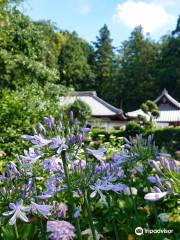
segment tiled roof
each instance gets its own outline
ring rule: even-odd
[[[154,100],[154,101],[158,106],[158,102],[164,97],[166,97],[172,104],[177,110],[177,107],[180,111],[180,103],[174,99],[174,98],[169,95],[167,90],[165,89],[164,89],[159,97]]]
[[[156,99],[154,101],[158,106],[159,109],[160,115],[157,119],[155,119],[156,122],[160,122],[164,123],[171,122],[180,122],[180,103],[178,102],[173,98],[169,95],[166,89],[164,89],[161,95]],[[134,111],[126,113],[127,117],[131,119],[131,118],[133,119],[137,118],[138,115],[142,115],[147,117],[148,118],[150,117],[146,114],[140,109]],[[166,97],[172,104],[173,105],[169,105],[168,103],[161,103],[158,105],[158,102],[164,97]]]
[[[101,116],[114,117],[118,115],[125,119],[125,117],[123,114],[122,110],[115,107],[111,105],[97,96],[95,91],[84,91],[82,92],[76,92],[76,94],[75,96],[65,97],[61,97],[60,100],[60,104],[63,105],[71,104],[77,99],[79,99],[86,103],[90,107],[92,112],[92,116],[96,116],[101,117]]]
[[[167,110],[163,111],[159,111],[160,115],[158,118],[153,121],[158,122],[180,122],[180,110]],[[148,120],[149,118],[150,117],[146,114],[140,109],[138,109],[138,110],[130,112],[129,111],[126,115],[130,118],[134,119],[137,118],[138,115],[142,115],[146,117]]]
[[[144,113],[141,109],[139,109],[134,111],[128,112],[125,114],[130,117],[135,118],[139,115],[142,115],[147,117],[148,115]]]
[[[180,122],[180,110],[170,110],[168,111],[160,111],[160,116],[154,121],[159,122]]]

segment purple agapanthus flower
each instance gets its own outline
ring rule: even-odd
[[[178,161],[174,160],[165,159],[161,158],[160,161],[161,165],[163,168],[168,170],[169,171],[173,171],[177,173],[180,173],[180,165]]]
[[[56,209],[56,213],[58,217],[62,217],[65,218],[68,210],[68,206],[64,203],[61,203],[57,205]]]
[[[41,134],[36,135],[32,136],[28,135],[22,135],[21,138],[25,140],[30,140],[34,146],[35,145],[37,147],[43,147],[49,144],[50,142],[51,144],[51,140],[48,140],[44,138]]]
[[[67,143],[68,147],[70,147],[75,144],[76,138],[74,134],[70,134],[70,135],[67,139]]]
[[[29,178],[27,183],[22,186],[22,190],[23,190],[21,197],[22,195],[22,199],[26,198],[29,194],[34,192],[35,188],[34,187],[34,178]]]
[[[66,221],[61,221],[55,220],[57,221],[47,221],[47,232],[50,233],[49,238],[52,240],[72,240],[75,236],[75,229],[73,225]]]
[[[111,182],[109,183],[114,182],[117,180],[118,176],[114,173],[108,173],[110,174],[106,174],[105,176],[102,176],[102,180],[104,181]]]
[[[57,188],[57,184],[59,187],[59,183],[60,183],[62,179],[60,176],[59,178],[55,176],[51,176],[48,181],[47,181],[45,185],[46,187],[46,191],[42,193],[42,194],[38,196],[39,199],[46,200],[52,197],[59,192],[64,190],[68,188],[65,186],[63,186],[59,188]]]
[[[52,193],[45,193],[47,192],[43,193],[37,197],[42,200],[47,200],[53,197],[55,195]]]
[[[53,207],[54,206],[48,205],[40,205],[32,201],[31,202],[31,211],[34,213],[39,213],[45,217],[46,219],[50,214],[50,212]]]
[[[80,146],[81,146],[83,142],[84,138],[82,134],[80,133],[78,133],[76,137],[76,141],[79,147]]]
[[[65,171],[63,169],[62,161],[61,159],[55,156],[50,157],[52,158],[46,159],[44,160],[42,164],[43,164],[44,169],[46,169],[53,173],[54,172],[60,172],[61,174]]]
[[[86,167],[86,161],[82,159],[79,159],[72,162],[72,169],[75,171],[81,171],[85,169]]]
[[[150,176],[146,179],[151,183],[156,183],[157,180],[155,176]]]
[[[81,208],[79,206],[75,211],[73,215],[74,218],[78,218],[80,214],[81,210]]]
[[[43,156],[43,153],[33,148],[29,148],[29,150],[24,150],[24,155],[20,155],[20,160],[21,158],[22,162],[24,162],[28,164],[32,164],[34,163]]]
[[[112,159],[115,163],[119,165],[128,161],[129,157],[130,156],[125,153],[123,152],[119,154],[114,154],[112,157]]]
[[[82,130],[84,134],[85,133],[86,134],[90,132],[90,128],[86,127],[85,126]]]
[[[7,194],[6,187],[2,187],[1,192],[4,197],[6,197]]]
[[[17,168],[16,164],[14,162],[10,161],[10,163],[7,168],[7,171],[9,171],[10,177],[13,173],[15,176],[20,176],[21,175]]]
[[[38,124],[38,128],[41,134],[45,134],[46,132],[46,130],[42,123],[39,122]]]
[[[110,190],[111,190],[117,193],[125,193],[126,192],[128,188],[127,185],[120,183],[116,184],[111,184],[113,185],[109,186]]]
[[[135,168],[137,171],[138,172],[142,174],[143,174],[144,170],[144,169],[143,165],[137,165]]]
[[[99,179],[98,179],[94,185],[90,185],[90,187],[93,191],[90,196],[92,198],[94,198],[98,193],[100,196],[102,201],[105,201],[105,197],[103,193],[101,192],[104,191],[109,191],[110,189],[108,185],[107,181],[103,181]]]
[[[73,124],[74,120],[74,115],[73,111],[70,111],[70,115],[69,113],[70,117],[70,120]]]
[[[19,200],[21,201],[15,203],[11,203],[9,204],[9,208],[13,210],[5,212],[4,211],[3,216],[9,216],[13,215],[9,221],[10,226],[11,225],[14,225],[16,223],[16,219],[19,218],[23,221],[25,222],[29,222],[29,221],[26,215],[25,216],[25,212],[29,212],[31,208],[31,206],[23,206],[23,200]]]
[[[155,168],[158,173],[162,173],[162,171],[159,166],[157,162],[154,160],[149,160],[148,163],[154,168]]]
[[[169,194],[169,192],[167,191],[165,192],[159,192],[149,193],[144,196],[144,199],[150,201],[155,202],[153,201],[157,201],[163,198]]]
[[[103,160],[105,156],[104,153],[105,155],[106,150],[107,149],[103,148],[97,150],[93,150],[89,148],[86,149],[87,154],[92,155],[99,160]]]
[[[51,115],[50,117],[44,117],[44,120],[48,128],[52,129],[53,128],[55,124],[54,123],[54,119]]]
[[[55,151],[59,154],[63,151],[61,150],[65,150],[69,147],[68,146],[65,142],[67,141],[63,138],[62,140],[59,136],[57,137],[55,137],[51,139],[51,148],[57,150]]]
[[[97,174],[102,172],[102,168],[100,164],[96,165],[94,169],[94,173]]]

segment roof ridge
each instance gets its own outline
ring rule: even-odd
[[[79,96],[97,96],[97,95],[96,91],[78,91],[74,93],[76,94],[74,95]]]
[[[160,96],[155,99],[154,102],[157,103],[163,96],[167,96],[165,97],[178,108],[180,109],[180,103],[176,100],[170,95],[169,94],[167,90],[166,91],[166,87],[162,92]]]
[[[91,97],[103,105],[110,110],[116,114],[117,114],[121,115],[125,120],[126,118],[124,114],[123,115],[123,110],[121,109],[119,109],[115,107],[99,97],[97,95],[96,91],[78,91],[80,92],[76,92],[75,96],[77,97],[81,97],[85,96],[85,97],[87,96]]]
[[[111,109],[111,110],[117,112],[115,111],[119,111],[119,109],[106,102],[106,101],[97,96],[93,96],[94,100],[95,99],[107,107]]]

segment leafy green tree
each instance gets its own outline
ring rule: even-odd
[[[152,41],[149,37],[144,37],[141,26],[135,28],[130,37],[128,41],[124,41],[121,47],[119,57],[119,72],[117,76],[116,83],[116,89],[115,93],[119,102],[121,101],[121,106],[122,104],[124,110],[134,110],[143,102],[148,98],[152,99],[159,94],[157,87],[157,62],[159,58],[158,45]]]
[[[45,96],[50,99],[52,98],[53,99],[57,99],[57,101],[59,101],[59,97],[62,96],[70,96],[74,95],[74,89],[72,88],[68,88],[65,86],[60,84],[56,84],[48,82],[47,82],[44,87],[43,89],[44,91]]]
[[[146,102],[141,105],[141,108],[144,113],[148,114],[151,122],[153,121],[153,118],[155,118],[159,117],[160,114],[157,106],[156,103],[152,102],[151,100],[147,100]]]
[[[79,38],[76,33],[71,33],[73,34],[66,33],[68,36],[66,42],[62,48],[58,59],[59,69],[60,74],[61,78],[61,83],[67,86],[72,86],[77,90],[91,90],[94,83],[94,74],[88,61],[90,61],[90,56],[92,50],[85,41]],[[86,51],[87,49],[88,47],[88,51]]]
[[[167,88],[171,95],[177,99],[178,100],[180,100],[180,93],[179,95],[180,89],[180,60],[179,62],[180,56],[180,16],[177,21],[177,25],[175,30],[171,33],[173,34],[168,35],[162,39],[160,59],[158,67],[157,75],[159,83],[159,89],[161,90],[165,88]]]
[[[140,108],[141,108],[141,110],[148,116],[148,120],[145,116],[140,115],[138,116],[138,120],[140,124],[141,125],[146,128],[150,128],[153,127],[153,119],[158,118],[160,115],[159,109],[158,109],[157,105],[153,102],[149,100],[146,101],[146,102],[142,104]]]
[[[95,52],[95,58],[94,69],[96,76],[96,84],[95,86],[97,91],[99,95],[104,97],[106,100],[109,94],[112,81],[113,64],[114,62],[115,56],[113,51],[112,40],[110,37],[110,32],[106,24],[99,30],[99,35],[96,42],[94,42]]]
[[[42,28],[39,27],[27,17],[22,14],[15,8],[6,8],[6,13],[8,20],[2,28],[0,36],[0,73],[1,71],[0,80],[0,87],[8,87],[14,89],[18,88],[36,81],[43,85],[48,81],[57,81],[59,78],[58,72],[54,65],[52,64],[48,66],[47,61],[49,57],[49,49],[47,42],[45,38],[45,33],[43,33]]]
[[[36,21],[38,22],[34,22],[35,27],[37,30],[37,31],[41,32],[42,36],[42,42],[44,45],[43,59],[43,62],[47,67],[52,68],[56,68],[58,67],[57,62],[59,54],[67,39],[67,36],[61,32],[59,30],[56,26],[55,24],[50,21]]]

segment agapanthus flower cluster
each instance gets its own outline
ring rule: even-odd
[[[136,178],[137,173],[143,176],[145,172],[143,162],[141,158],[145,159],[145,153],[148,152],[149,156],[157,152],[151,136],[146,141],[140,136],[135,140],[131,138],[125,140],[125,144],[121,149],[117,149],[109,156],[108,151],[104,146],[97,148],[92,145],[85,142],[86,136],[90,130],[85,126],[80,126],[73,116],[70,112],[70,120],[68,122],[61,116],[57,122],[52,116],[44,118],[44,123],[38,123],[38,128],[33,130],[34,134],[30,135],[23,135],[22,139],[31,142],[32,146],[17,158],[15,162],[11,161],[7,166],[5,172],[0,175],[0,180],[2,184],[1,193],[4,204],[4,209],[2,213],[3,218],[8,218],[10,225],[14,225],[18,219],[26,223],[31,222],[31,218],[35,217],[47,223],[47,232],[50,240],[72,240],[75,236],[79,239],[78,231],[82,234],[89,235],[89,238],[95,235],[97,239],[101,237],[93,226],[90,202],[94,204],[100,200],[108,206],[109,202],[113,197],[117,198],[123,195],[136,195],[138,191],[135,185],[128,185],[129,181]],[[165,156],[161,155],[158,160],[150,160],[149,163],[157,172],[153,176],[149,176],[148,180],[154,184],[154,193],[148,193],[144,198],[153,201],[157,200],[173,192],[178,192],[177,182],[180,174],[180,168],[175,160],[165,159]],[[86,231],[82,232],[77,223],[84,213],[82,209],[86,205],[90,229]],[[66,221],[66,217],[76,223],[76,232],[74,226],[70,223]]]
[[[61,218],[65,218],[68,208],[66,204],[61,203],[56,205],[56,209],[54,209],[53,200],[57,195],[63,191],[66,192],[67,188],[65,177],[64,168],[61,155],[62,151],[66,152],[67,160],[68,162],[72,158],[74,158],[73,151],[78,152],[85,138],[85,134],[88,133],[89,129],[85,127],[80,127],[71,114],[71,118],[70,121],[65,123],[62,117],[56,122],[52,116],[44,118],[45,124],[39,123],[38,128],[33,130],[34,135],[23,135],[22,139],[31,142],[33,146],[26,150],[24,150],[24,154],[17,157],[16,163],[11,161],[7,166],[5,172],[0,175],[0,179],[2,183],[1,193],[4,202],[7,202],[7,206],[3,208],[8,210],[2,213],[3,217],[10,217],[9,224],[11,225],[15,224],[17,219],[19,219],[24,222],[29,222],[31,217],[35,216],[46,219]],[[61,231],[62,235],[57,239],[71,239],[75,236],[74,231],[74,227],[69,223],[61,221],[55,223],[62,227]],[[74,169],[78,170],[79,164],[78,159],[74,160]],[[57,234],[53,232],[50,236],[54,236]],[[51,226],[49,221],[48,228]],[[48,204],[44,203],[48,200]],[[8,209],[9,204],[10,212]]]
[[[125,138],[125,142],[124,146],[128,151],[129,149],[129,154],[133,157],[137,159],[140,158],[142,161],[144,157],[147,157],[147,155],[154,155],[158,154],[158,148],[155,144],[154,137],[153,135],[150,135],[146,138],[141,134],[137,135],[135,136],[137,137],[129,137],[129,139]]]
[[[49,238],[51,240],[72,240],[75,236],[75,229],[73,225],[66,221],[61,221],[55,220],[57,221],[47,221],[47,232],[50,233]]]
[[[16,223],[16,219],[18,218],[25,222],[29,222],[29,220],[27,216],[26,217],[26,213],[30,213],[30,212],[34,214],[39,214],[46,218],[50,215],[50,212],[53,206],[49,205],[40,205],[32,201],[30,205],[26,206],[23,205],[23,201],[21,198],[21,200],[15,203],[10,203],[9,205],[10,211],[7,211],[2,214],[4,216],[11,216],[11,217],[8,224],[13,225]]]
[[[125,174],[122,165],[124,162],[128,161],[128,157],[127,156],[115,154],[111,159],[107,160],[105,155],[106,149],[102,148],[95,150],[88,148],[86,154],[92,156],[96,159],[97,159],[95,166],[94,164],[93,172],[92,176],[90,180],[90,188],[92,191],[90,195],[91,198],[93,198],[97,195],[99,195],[101,200],[104,202],[106,201],[106,196],[105,198],[106,193],[111,192],[111,191],[120,194],[124,194],[127,190],[128,186],[126,184],[122,183],[122,179],[123,181]]]
[[[161,199],[168,195],[173,193],[175,195],[180,193],[180,164],[177,160],[172,159],[170,154],[160,154],[157,158],[156,160],[149,160],[149,163],[154,170],[155,171],[155,175],[153,176],[149,176],[148,179],[149,182],[155,184],[153,188],[153,192],[151,193],[146,194],[144,198],[147,200],[152,201],[156,201]]]

